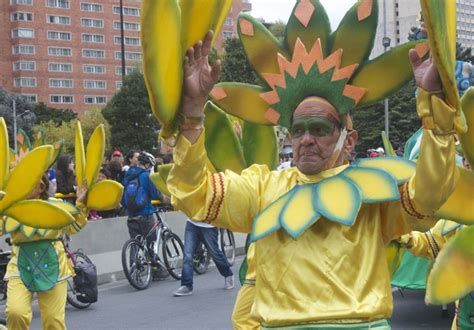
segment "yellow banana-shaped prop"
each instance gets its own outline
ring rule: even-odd
[[[12,217],[22,224],[29,226],[52,228],[60,228],[74,221],[74,219],[70,213],[58,207],[51,205],[41,200],[25,200],[39,183],[46,170],[50,167],[54,152],[52,146],[47,145],[36,148],[25,156],[10,173],[9,168],[10,157],[7,130],[4,119],[0,117],[0,186],[3,191],[0,195],[4,195],[0,203],[0,216]]]
[[[214,41],[232,3],[231,0],[175,0],[143,0],[142,8],[141,32],[144,74],[153,113],[162,125],[161,137],[165,139],[171,139],[176,129],[178,121],[177,116],[181,100],[183,71],[182,70],[182,61],[187,49],[198,41],[203,39],[207,32],[211,29],[215,30]]]
[[[96,182],[98,173],[104,156],[105,144],[105,132],[103,124],[96,127],[91,136],[87,145],[87,154],[85,154],[82,130],[79,120],[76,127],[76,144],[75,148],[76,162],[76,171],[77,185],[80,186],[82,181],[78,180],[86,180],[88,191],[86,202],[86,208],[101,211],[114,209],[119,205],[123,190],[122,185],[114,180],[104,180],[100,182]]]

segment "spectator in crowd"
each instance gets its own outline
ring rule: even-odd
[[[50,197],[54,197],[56,193],[57,189],[57,183],[56,174],[56,170],[52,167],[48,169],[47,174],[49,182],[48,194]]]
[[[380,147],[376,149],[376,151],[378,155],[378,157],[382,157],[385,156],[385,152],[383,148],[381,147]]]
[[[56,180],[57,188],[57,192],[63,195],[67,195],[76,192],[76,186],[75,169],[73,159],[71,155],[62,155],[58,157],[57,163]],[[63,199],[69,202],[75,203],[75,197],[71,197]]]
[[[122,172],[127,172],[130,167],[139,165],[138,164],[138,157],[140,153],[139,151],[135,150],[131,150],[126,156],[124,161],[124,165],[122,169],[124,171]]]
[[[122,164],[120,160],[118,159],[112,159],[108,162],[107,167],[107,169],[110,173],[110,179],[114,180],[118,182],[122,182],[124,178],[124,174],[122,171]]]
[[[149,177],[150,169],[154,167],[155,163],[154,156],[146,152],[141,152],[138,157],[138,166],[132,167],[128,170],[123,181],[124,191],[122,199],[122,204],[126,211],[128,216],[127,223],[130,237],[133,238],[139,235],[145,236],[158,220],[155,212],[155,208],[152,204],[152,200],[163,200],[162,194],[155,186]],[[159,274],[163,273],[158,268],[158,255],[153,255],[152,268],[154,271],[154,277]],[[156,239],[156,231],[147,237],[147,244],[153,254],[153,243]]]
[[[110,160],[118,160],[123,167],[124,159],[122,152],[118,150],[116,150],[112,152]]]
[[[224,277],[225,287],[226,290],[231,290],[234,286],[234,276],[226,257],[218,246],[218,229],[211,225],[203,222],[194,222],[188,219],[185,229],[184,246],[184,254],[183,267],[181,281],[181,286],[174,292],[174,296],[187,296],[192,294],[193,290],[193,258],[200,243],[203,242],[215,264],[220,274]]]

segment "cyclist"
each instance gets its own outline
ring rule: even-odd
[[[124,192],[122,199],[122,204],[126,209],[128,217],[127,222],[129,233],[131,238],[141,235],[145,236],[157,221],[156,210],[152,204],[152,200],[164,200],[162,195],[149,178],[150,170],[156,165],[155,157],[147,152],[141,152],[138,157],[138,166],[130,167],[123,180]],[[157,240],[156,233],[153,233],[147,237],[147,244],[149,245],[151,253],[153,253],[153,242]],[[155,261],[159,257],[155,255],[153,257]],[[154,274],[158,270],[156,262],[156,268]]]

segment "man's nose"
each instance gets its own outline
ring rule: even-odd
[[[305,144],[306,145],[310,144],[314,144],[314,136],[309,133],[310,132],[306,130],[302,136],[301,139],[301,144]]]

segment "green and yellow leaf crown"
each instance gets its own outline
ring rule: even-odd
[[[342,49],[339,49],[324,59],[320,39],[316,40],[309,54],[299,37],[295,44],[292,60],[288,61],[283,55],[277,54],[280,73],[276,74],[262,74],[265,80],[272,90],[259,95],[271,106],[264,115],[273,123],[290,128],[294,109],[308,96],[316,95],[329,101],[338,111],[342,115],[346,114],[358,103],[365,93],[366,89],[346,84],[358,66],[355,64],[341,68]]]
[[[399,89],[413,77],[408,55],[409,49],[414,48],[422,58],[427,55],[429,49],[427,41],[415,41],[398,46],[376,58],[369,60],[374,43],[378,19],[378,2],[373,0],[360,0],[347,12],[336,31],[332,32],[327,14],[319,0],[298,0],[287,24],[283,41],[277,40],[269,30],[259,21],[244,13],[239,15],[238,24],[239,36],[250,64],[263,82],[261,86],[229,82],[217,84],[210,94],[215,104],[229,114],[236,116],[246,121],[258,124],[290,126],[293,112],[297,104],[307,97],[314,96],[325,98],[336,107],[341,115],[346,114],[352,109],[375,103],[389,96]]]

